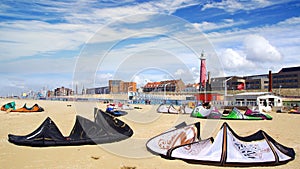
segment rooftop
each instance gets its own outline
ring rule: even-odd
[[[278,72],[289,72],[300,71],[300,66],[296,67],[293,67],[283,68]]]

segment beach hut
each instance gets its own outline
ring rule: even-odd
[[[259,111],[264,112],[268,112],[272,110],[275,111],[281,111],[283,106],[282,99],[281,97],[277,96],[270,92],[243,92],[245,93],[240,93],[233,96],[234,98],[233,100],[234,104],[232,105],[237,106],[246,106],[254,108],[257,108]]]
[[[281,111],[283,106],[282,98],[281,97],[270,94],[266,94],[268,95],[264,95],[257,97],[257,102],[259,110],[259,111],[263,112],[263,111],[267,112],[272,110],[275,111]]]

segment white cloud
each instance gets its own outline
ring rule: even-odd
[[[1,90],[0,93],[2,96],[7,95],[13,95],[11,94],[17,95],[21,94],[23,92],[27,92],[30,90],[38,90],[44,87],[51,90],[58,87],[64,86],[69,88],[71,85],[72,80],[70,74],[60,73],[53,73],[49,76],[45,76],[43,73],[35,72],[37,73],[18,72],[16,73],[1,74],[2,79],[2,83],[0,84],[0,88],[6,90]]]
[[[248,22],[246,21],[235,21],[232,19],[227,19],[223,20],[223,22],[219,23],[217,23],[209,22],[205,21],[201,23],[194,23],[193,25],[200,30],[205,32],[206,31],[211,31],[220,29],[229,28],[231,27],[240,25],[245,24]]]
[[[111,45],[113,45],[122,41],[132,38],[143,38],[152,37],[158,35],[162,35],[167,34],[168,30],[164,28],[159,25],[151,25],[154,27],[145,27],[141,26],[140,28],[131,28],[133,29],[126,28],[126,26],[122,24],[124,21],[124,19],[121,23],[119,22],[114,23],[110,25],[103,27],[96,32],[88,42],[89,43],[111,43]],[[136,15],[139,16],[141,15]]]
[[[228,36],[228,39],[223,41],[218,41],[216,50],[220,58],[225,71],[227,75],[250,75],[263,73],[271,67],[282,67],[283,63],[283,57],[277,49],[277,48],[270,44],[270,42],[263,37],[259,35],[252,35],[248,32],[243,33],[239,32],[235,33],[231,32],[232,37]]]
[[[186,83],[193,83],[198,76],[196,77],[195,78],[194,72],[192,72],[190,68],[182,69],[184,68],[179,68],[179,70],[178,68],[174,74],[174,78],[177,79],[181,79]]]
[[[108,86],[108,81],[112,79],[113,78],[113,74],[109,73],[97,73],[95,76],[95,80],[94,78],[95,84],[93,85],[98,86]]]
[[[42,77],[42,74],[46,74],[45,77],[47,79],[46,75],[53,74],[69,74],[69,77],[71,77],[73,73],[75,63],[75,59],[71,58],[60,58],[58,59],[44,58],[42,63],[40,59],[29,59],[19,60],[8,62],[4,61],[0,63],[1,68],[1,72],[5,72],[8,74],[12,73],[15,74],[21,73],[20,74],[23,80],[23,78],[21,74],[33,74],[37,73],[41,75]],[[29,78],[33,78],[30,75]],[[46,81],[48,80],[43,80]]]
[[[113,20],[122,18],[127,16],[139,14],[159,13],[170,14],[181,8],[201,3],[199,1],[191,0],[186,1],[182,0],[165,0],[163,1],[153,1],[138,3],[125,3],[121,6],[122,5],[108,6],[100,7],[96,7],[91,3],[85,3],[85,7],[82,9],[88,9],[89,12],[78,9],[77,12],[74,12],[67,16],[66,15],[66,19],[71,21],[75,23],[87,22],[94,23],[101,23],[103,24],[108,23]],[[117,2],[120,3],[122,2]]]
[[[109,79],[113,77],[114,76],[110,73],[103,73],[105,74],[100,74],[99,73],[98,78],[104,78]]]
[[[243,5],[240,3],[234,0],[227,0],[225,1],[224,1],[212,3],[207,4],[203,6],[202,10],[205,10],[211,8],[218,8],[226,10],[230,12],[233,12],[239,9],[242,9]]]
[[[270,43],[270,42],[263,37],[258,35],[248,35],[250,36],[246,36],[244,42],[245,54],[246,52],[247,59],[258,62],[276,62],[281,61],[282,57],[278,50],[273,46]]]
[[[18,58],[24,56],[30,56],[43,53],[50,52],[55,52],[63,50],[75,50],[86,41],[89,36],[91,36],[90,30],[91,28],[84,26],[68,24],[49,24],[44,22],[36,21],[17,21],[13,22],[5,22],[0,24],[1,28],[0,27],[1,55],[1,59],[8,59]]]
[[[177,69],[175,73],[174,74],[174,75],[179,76],[183,75],[185,72],[183,69]]]
[[[107,3],[99,4],[94,1],[71,1],[67,3],[63,2],[44,1],[33,5],[30,10],[37,12],[46,14],[44,15],[33,15],[29,13],[20,13],[18,12],[12,13],[6,11],[15,9],[11,6],[3,4],[3,8],[0,12],[4,16],[16,18],[32,18],[29,20],[4,22],[0,23],[0,36],[2,56],[8,58],[26,56],[30,56],[45,52],[49,52],[63,50],[79,50],[78,48],[85,42],[100,28],[104,25],[112,22],[118,19],[137,14],[162,13],[168,14],[173,12],[180,8],[196,4],[193,0],[188,1],[176,0],[178,1],[167,0],[162,2],[154,2],[132,3],[132,1]],[[132,30],[123,29],[122,31],[106,29],[106,36],[101,39],[112,39],[116,35],[132,35]],[[59,18],[66,23],[47,24],[47,20],[56,20]],[[132,22],[138,22],[148,19],[141,16],[139,18],[135,18]],[[19,5],[27,8],[28,3],[20,3]],[[148,32],[152,30],[144,30]],[[52,14],[47,15],[48,12]]]
[[[212,43],[220,57],[222,60],[222,53],[224,53],[225,49],[231,49],[237,52],[247,60],[258,66],[258,67],[252,70],[252,74],[256,74],[265,73],[270,67],[274,67],[276,71],[283,67],[295,66],[299,66],[300,60],[299,54],[300,52],[300,32],[298,31],[300,28],[300,17],[294,17],[285,20],[276,24],[266,26],[262,27],[251,27],[247,29],[232,29],[227,31],[221,32],[211,32],[206,34],[207,37]],[[250,74],[246,71],[240,70],[240,74]],[[231,75],[236,75],[237,71],[235,74],[231,73]],[[228,69],[224,71],[228,73]]]
[[[151,80],[147,78],[143,75],[135,75],[132,80],[134,82],[136,82],[138,87],[143,87],[144,86],[149,82],[151,82]]]
[[[255,68],[255,67],[254,63],[246,59],[246,58],[242,52],[239,52],[234,50],[230,48],[227,49],[226,49],[220,54],[220,58],[222,61],[224,67],[226,71],[231,71],[229,72],[236,71],[243,71]]]
[[[223,0],[220,2],[214,2],[206,4],[203,6],[202,10],[205,10],[211,8],[217,8],[222,9],[229,12],[234,12],[240,10],[251,10],[259,8],[262,8],[273,4],[280,3],[281,3],[281,1],[271,2],[267,0],[262,0],[246,1],[228,0]]]
[[[290,18],[281,22],[278,23],[278,25],[283,25],[281,26],[290,25],[299,25],[300,23],[300,17],[293,17],[291,18]]]

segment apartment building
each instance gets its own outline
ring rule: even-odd
[[[211,85],[213,90],[222,90],[226,87],[224,86],[227,85],[227,90],[240,90],[242,89],[247,90],[251,90],[268,89],[270,80],[270,78],[272,78],[271,83],[272,88],[300,88],[300,66],[298,67],[294,67],[282,68],[279,72],[275,73],[271,73],[271,77],[269,77],[270,75],[269,74],[265,74],[248,76],[241,77],[237,76],[221,77],[213,78],[211,80]],[[238,87],[242,85],[240,84],[244,84],[244,88],[240,88]]]
[[[136,82],[125,82],[121,80],[109,80],[109,86],[108,86],[110,93],[114,94],[121,93],[131,92],[135,92],[137,91],[137,87]]]
[[[157,82],[148,82],[143,88],[143,92],[165,92],[163,91],[170,92],[177,92],[181,91],[185,89],[185,85],[183,81],[180,79],[178,80],[168,80]]]

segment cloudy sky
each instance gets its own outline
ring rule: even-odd
[[[203,52],[206,58],[207,68],[213,77],[236,75],[243,76],[247,75],[264,74],[271,70],[276,73],[283,67],[300,66],[300,11],[300,2],[296,0],[255,0],[251,1],[237,0],[196,1],[192,0],[137,1],[131,0],[120,1],[76,0],[57,1],[39,0],[21,0],[17,1],[4,0],[0,2],[0,73],[1,77],[0,90],[0,95],[17,95],[24,91],[46,89],[52,89],[63,86],[73,88],[76,84],[79,88],[84,87],[91,87],[107,85],[108,79],[133,80],[142,85],[148,81],[182,78],[186,83],[199,82],[199,58]]]

